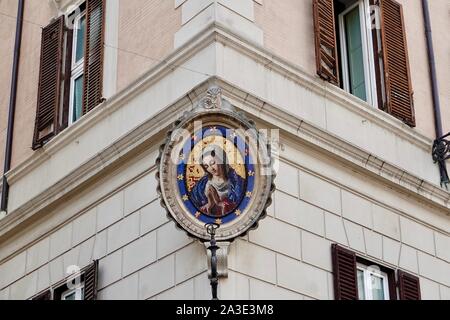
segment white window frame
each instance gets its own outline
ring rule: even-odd
[[[373,300],[372,289],[372,285],[371,276],[375,276],[383,279],[383,291],[385,300],[390,300],[389,283],[389,279],[388,274],[382,271],[377,267],[371,266],[367,266],[363,264],[357,263],[357,270],[363,271],[364,275],[364,288],[365,300]]]
[[[363,50],[363,54],[364,72],[367,103],[377,108],[378,106],[374,57],[372,33],[372,27],[369,0],[359,0],[348,8],[338,16],[339,24],[339,30],[341,45],[341,58],[344,90],[350,93],[350,85],[349,66],[347,50],[347,41],[345,29],[345,21],[344,19],[345,15],[358,6],[359,7],[360,19],[361,38]]]
[[[75,299],[76,301],[80,301],[84,299],[83,295],[83,291],[84,285],[81,285],[81,286],[71,289],[64,291],[61,295],[61,300],[67,300],[66,298],[74,293],[75,293]]]
[[[76,61],[77,39],[78,33],[80,29],[80,23],[82,18],[87,16],[84,10],[82,13],[75,17],[73,25],[74,29],[72,43],[71,71],[70,86],[69,110],[68,115],[69,119],[68,120],[68,124],[71,125],[75,122],[73,118],[74,104],[74,98],[75,80],[79,78],[80,76],[84,75],[84,63],[85,59],[84,56],[78,61]]]

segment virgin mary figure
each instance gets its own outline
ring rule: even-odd
[[[215,217],[222,217],[234,210],[238,206],[242,199],[244,191],[244,179],[236,173],[236,172],[229,164],[226,152],[220,146],[214,145],[210,145],[202,151],[199,161],[204,170],[205,174],[196,184],[192,190],[191,195],[191,200],[198,209],[205,214]]]

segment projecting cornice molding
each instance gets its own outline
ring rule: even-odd
[[[224,98],[251,115],[255,120],[259,119],[281,129],[281,134],[293,137],[300,143],[304,143],[324,153],[335,157],[395,188],[413,198],[444,211],[450,211],[450,193],[406,170],[400,168],[364,150],[268,101],[263,100],[227,80],[222,79],[214,75],[210,75],[198,85],[162,109],[139,126],[128,128],[128,132],[73,169],[52,185],[18,206],[0,221],[0,239],[14,232],[35,215],[73,193],[78,188],[92,179],[100,178],[111,168],[136,154],[151,143],[156,143],[161,133],[171,125],[175,115],[191,109],[196,101],[203,97],[210,85],[215,84],[222,88]],[[301,85],[318,94],[387,129],[421,149],[431,151],[432,141],[388,115],[380,111],[361,104],[359,100],[305,73],[296,67],[245,41],[216,24],[212,24],[194,39],[177,50],[129,86],[95,109],[87,116],[63,132],[26,161],[7,174],[8,179],[12,186],[16,183],[28,177],[36,176],[35,169],[56,155],[60,154],[65,146],[76,143],[81,136],[138,97],[153,85],[175,70],[182,67],[184,63],[213,43],[231,47]]]

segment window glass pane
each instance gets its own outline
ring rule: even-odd
[[[373,300],[385,300],[384,289],[384,279],[375,275],[371,275],[372,287],[372,294]]]
[[[76,49],[76,54],[75,61],[77,62],[84,57],[84,41],[86,25],[86,20],[84,15],[80,20],[79,25],[79,29],[77,30]]]
[[[364,300],[366,299],[365,294],[365,288],[364,277],[364,273],[363,271],[358,269],[357,272],[357,278],[358,290],[358,294],[359,300]]]
[[[82,113],[82,106],[83,86],[83,82],[84,76],[82,75],[76,79],[74,84],[73,103],[73,107],[72,122],[76,121],[81,117]]]
[[[69,294],[64,297],[64,300],[76,300],[76,294],[77,293],[73,292]]]
[[[356,6],[355,8],[345,15],[345,28],[347,43],[347,49],[349,69],[350,87],[350,92],[361,99],[367,101],[366,92],[366,88],[364,72],[363,49],[362,44],[359,6]]]

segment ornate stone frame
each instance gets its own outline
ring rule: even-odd
[[[220,87],[211,87],[207,92],[206,97],[202,99],[192,111],[186,113],[174,123],[173,127],[167,134],[165,142],[160,148],[160,153],[156,162],[158,186],[157,190],[161,199],[161,204],[166,210],[167,216],[175,222],[178,228],[185,230],[189,236],[204,241],[209,241],[210,237],[201,221],[196,220],[186,209],[177,188],[176,181],[177,174],[176,165],[171,162],[171,154],[179,143],[181,136],[178,129],[185,129],[192,133],[195,121],[201,121],[205,126],[222,125],[235,129],[242,129],[246,130],[250,148],[254,154],[256,160],[255,169],[255,190],[249,204],[239,217],[232,222],[221,225],[216,234],[217,241],[232,241],[237,237],[245,235],[249,230],[257,228],[259,220],[265,217],[267,208],[271,203],[271,195],[275,188],[274,183],[274,171],[272,167],[272,159],[269,145],[263,135],[258,132],[254,122],[246,118],[244,114],[236,111],[229,102],[222,99]]]

